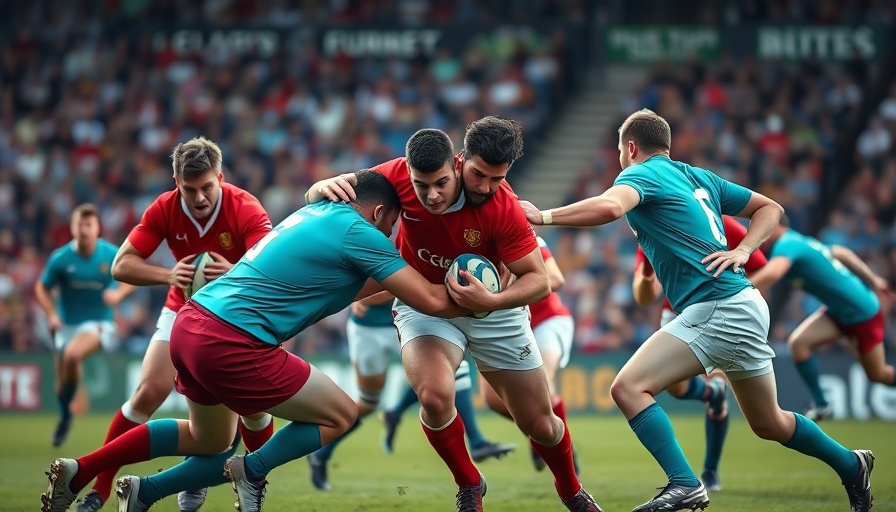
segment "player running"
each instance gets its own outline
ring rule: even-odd
[[[763,247],[770,253],[769,264],[750,279],[760,291],[785,278],[792,286],[799,286],[824,304],[800,324],[788,339],[788,346],[799,374],[809,390],[814,403],[805,416],[815,421],[833,418],[833,411],[821,387],[818,365],[812,350],[846,336],[857,349],[857,357],[870,381],[894,387],[894,367],[886,362],[884,344],[884,321],[878,294],[890,295],[891,291],[886,280],[872,271],[854,252],[843,246],[827,246],[814,238],[803,235],[784,225],[779,225]]]
[[[60,411],[60,417],[53,435],[53,447],[60,447],[67,438],[72,422],[71,404],[81,378],[83,361],[98,350],[113,350],[118,342],[113,308],[132,292],[135,287],[113,281],[111,267],[118,247],[100,237],[99,212],[93,204],[81,204],[72,211],[70,225],[73,240],[52,252],[35,286],[35,295],[45,313],[53,340],[57,398]],[[54,300],[53,289],[58,289],[58,296]]]
[[[108,443],[128,431],[147,422],[173,390],[175,373],[169,353],[170,332],[175,316],[186,300],[184,289],[191,285],[195,267],[190,262],[201,252],[208,252],[216,259],[205,267],[205,277],[212,281],[227,272],[236,261],[272,228],[267,214],[256,198],[244,190],[224,182],[221,151],[218,145],[202,136],[176,146],[172,154],[175,189],[161,195],[146,209],[140,222],[131,232],[119,250],[112,268],[113,276],[120,281],[139,286],[164,285],[171,287],[143,359],[139,384],[134,392],[112,419],[104,443]],[[274,431],[269,414],[240,421],[240,430],[244,444],[251,451],[264,443]],[[100,509],[109,496],[118,466],[98,476],[93,488],[79,504],[78,512],[93,512]],[[178,263],[170,269],[157,266],[146,261],[164,240]],[[204,502],[206,490],[200,488],[179,496],[179,504],[183,512],[196,511]]]
[[[722,179],[709,171],[669,159],[672,132],[666,120],[646,108],[629,116],[618,130],[621,172],[610,189],[602,195],[543,212],[530,203],[523,204],[531,223],[586,227],[609,223],[625,215],[678,316],[652,335],[622,368],[611,387],[611,394],[640,441],[661,466],[670,480],[660,493],[633,512],[645,512],[705,508],[709,503],[705,488],[689,465],[674,434],[670,420],[652,397],[672,384],[718,368],[726,373],[744,416],[756,435],[826,462],[837,473],[846,488],[852,512],[865,512],[872,507],[870,476],[874,459],[869,450],[848,450],[821,431],[815,423],[800,414],[782,411],[778,404],[772,361],[774,354],[767,341],[769,317],[768,304],[746,278],[742,268],[754,250],[772,234],[783,213],[781,206],[767,197]],[[751,219],[749,229],[739,245],[730,250],[721,223],[722,213]]]

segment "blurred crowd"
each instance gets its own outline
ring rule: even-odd
[[[357,0],[253,2],[244,0],[47,2],[18,0],[0,4],[5,33],[0,56],[0,350],[43,351],[48,334],[33,296],[33,285],[49,253],[69,240],[68,215],[77,203],[92,202],[100,207],[104,238],[119,244],[157,195],[173,187],[169,156],[174,144],[202,134],[221,144],[227,179],[259,197],[275,223],[303,204],[302,195],[311,183],[335,173],[363,168],[403,154],[405,140],[419,127],[442,127],[459,145],[465,124],[488,113],[517,119],[524,123],[530,154],[575,84],[565,23],[586,18],[595,2],[534,0]],[[619,123],[629,112],[647,106],[668,119],[673,129],[672,155],[774,197],[786,207],[793,228],[854,249],[877,271],[896,280],[896,85],[863,127],[851,169],[836,169],[835,153],[843,150],[845,132],[860,119],[860,106],[877,69],[859,59],[836,65],[811,60],[789,64],[728,57],[716,63],[657,64],[644,84],[619,109]],[[631,298],[631,282],[636,242],[624,221],[596,230],[544,230],[567,280],[561,296],[577,318],[576,346],[585,352],[637,347],[656,328],[659,308],[638,308]],[[458,49],[447,46],[406,58],[324,54],[314,45],[285,47],[268,56],[208,44],[185,52],[135,27],[171,23],[267,27],[384,22],[421,23],[501,23],[501,28],[469,39]],[[836,13],[836,2],[735,0],[705,3],[700,20],[733,24],[759,19],[822,23],[877,12],[875,22],[892,22],[892,12],[873,1],[858,12],[853,1]],[[164,289],[141,288],[117,310],[124,351],[143,352],[164,299]],[[615,124],[597,139],[594,156],[570,190],[569,201],[601,193],[619,172]],[[302,334],[295,349],[304,354],[344,350],[344,316],[335,315]],[[772,340],[779,344],[818,303],[796,291],[781,306]],[[834,204],[818,205],[826,175],[845,172],[855,174]],[[611,21],[625,10],[618,2],[597,2],[595,17]],[[513,20],[555,21],[555,30],[541,31],[514,27]],[[175,264],[163,245],[152,260],[165,267]],[[525,180],[524,160],[514,174]]]
[[[513,18],[524,7],[548,20],[574,16],[576,3],[528,1],[502,13],[501,2],[255,2],[221,0],[201,2],[4,2],[4,23],[19,20],[3,42],[0,69],[0,349],[37,350],[47,335],[33,298],[33,286],[49,253],[69,240],[68,215],[79,202],[94,202],[100,209],[104,238],[120,244],[153,199],[173,187],[169,155],[175,144],[203,134],[222,146],[226,180],[249,190],[260,199],[275,223],[303,204],[302,196],[310,184],[331,174],[364,168],[403,155],[406,138],[422,126],[448,130],[459,146],[465,124],[488,113],[521,120],[534,141],[573,84],[566,83],[567,49],[563,25],[548,33],[508,26],[470,38],[460,50],[439,46],[430,55],[421,51],[409,58],[323,55],[314,44],[281,49],[272,56],[236,52],[222,45],[207,45],[186,53],[147,33],[108,29],[116,23],[203,22],[210,26],[266,26],[317,21],[336,23],[396,19],[462,22],[481,17]],[[142,289],[118,311],[125,348],[142,351],[165,295],[162,289]],[[338,342],[342,333],[329,322],[310,332],[306,352]],[[167,267],[174,263],[163,246],[154,260]]]
[[[570,202],[593,196],[609,187],[619,172],[616,126],[631,112],[642,107],[651,108],[668,120],[673,130],[672,158],[715,171],[721,176],[772,197],[784,206],[793,229],[819,238],[822,242],[850,247],[877,272],[896,284],[896,152],[892,141],[896,133],[896,84],[866,123],[858,139],[849,169],[837,168],[837,151],[850,151],[846,136],[858,120],[864,94],[877,68],[859,59],[835,65],[810,60],[798,63],[767,62],[729,58],[710,66],[695,61],[683,66],[655,65],[646,81],[619,110],[619,123],[609,128],[591,162],[583,168],[566,201]],[[653,308],[640,308],[633,302],[631,285],[636,241],[626,223],[620,222],[595,230],[546,230],[556,257],[568,280],[561,294],[577,315],[576,344],[584,351],[599,351],[640,344],[652,333],[659,321],[659,303]],[[782,349],[794,327],[821,304],[813,298],[798,291],[776,298],[772,341]],[[823,181],[840,172],[851,176],[847,187],[838,194],[833,204],[823,204]],[[893,304],[885,299],[885,313],[893,313]],[[893,327],[892,314],[887,315],[888,326]]]

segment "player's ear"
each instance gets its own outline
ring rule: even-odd
[[[375,206],[373,211],[372,214],[372,221],[375,223],[379,220],[382,215],[384,215],[385,206],[381,204]]]
[[[217,175],[217,180],[219,184],[220,185],[224,183],[224,176],[223,171],[219,171]]]

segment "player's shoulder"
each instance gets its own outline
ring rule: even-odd
[[[511,211],[518,210],[522,211],[522,207],[519,203],[519,198],[515,193],[509,183],[505,180],[494,195],[480,206],[489,210],[496,211]]]
[[[164,210],[166,210],[172,207],[180,207],[181,194],[177,188],[161,193],[150,205],[150,209],[154,206],[158,207]]]
[[[63,245],[58,247],[49,254],[48,262],[58,261],[59,260],[65,258],[74,253],[74,241],[69,241]]]
[[[387,176],[388,177],[394,174],[402,175],[399,171],[407,171],[407,161],[406,157],[397,157],[370,168],[373,170]]]
[[[226,182],[222,184],[222,199],[225,205],[238,208],[245,206],[261,206],[260,201],[251,193],[235,185]]]

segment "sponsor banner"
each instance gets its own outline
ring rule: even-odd
[[[605,54],[608,61],[618,63],[629,63],[636,64],[656,62],[660,60],[683,61],[693,56],[701,60],[716,60],[719,56],[722,38],[719,29],[712,27],[682,26],[614,26],[607,29],[605,37]]]
[[[822,374],[821,383],[829,398],[836,418],[896,420],[896,388],[869,382],[861,366],[850,355],[818,354],[818,359]],[[574,355],[567,368],[561,372],[558,383],[570,414],[619,414],[610,394],[610,386],[618,371],[631,355],[627,351],[594,355]],[[0,414],[39,412],[56,412],[53,363],[50,355],[31,355],[3,354],[0,370]],[[139,383],[141,358],[133,354],[94,355],[85,362],[84,377],[81,388],[84,392],[77,410],[99,412],[113,412],[123,404]],[[782,408],[802,412],[810,405],[810,398],[789,357],[785,355],[774,359],[779,400]],[[315,358],[310,360],[316,367],[328,375],[351,396],[358,395],[353,368],[345,359]],[[400,362],[396,361],[389,369],[382,402],[386,407],[398,402],[405,389],[406,381]],[[706,409],[700,401],[677,401],[664,393],[656,398],[666,410],[675,413],[701,413]],[[159,410],[160,414],[183,415],[187,410],[185,399],[174,391]],[[484,410],[484,401],[476,394],[475,405]],[[736,405],[730,409],[738,415]],[[474,387],[478,379],[473,375]]]

